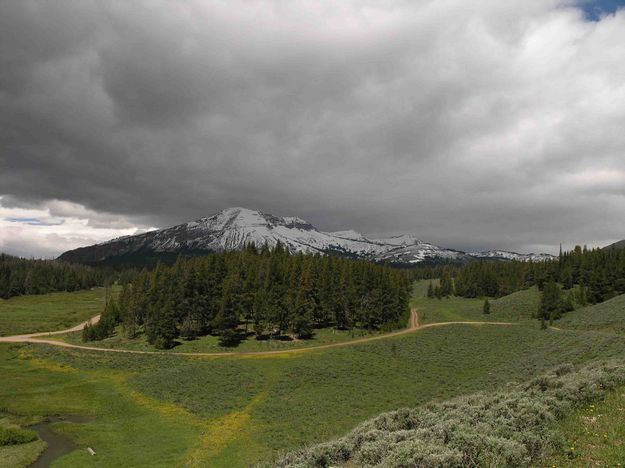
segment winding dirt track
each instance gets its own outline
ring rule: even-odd
[[[56,340],[46,340],[44,337],[80,331],[88,324],[95,324],[100,320],[100,314],[87,321],[66,330],[0,337],[0,343],[24,343],[45,344],[55,346],[92,351],[134,354],[161,355],[168,355],[198,357],[258,356],[285,354],[292,354],[332,348],[342,347],[380,340],[403,335],[430,328],[454,325],[488,325],[513,326],[518,324],[506,322],[481,322],[477,321],[443,322],[420,325],[416,308],[412,308],[409,327],[405,329],[380,335],[323,345],[300,348],[267,351],[243,352],[218,352],[208,353],[148,351],[120,349],[78,345]]]

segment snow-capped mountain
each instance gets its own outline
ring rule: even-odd
[[[468,256],[478,259],[494,259],[514,261],[529,261],[536,262],[550,260],[556,258],[552,255],[543,253],[538,254],[532,253],[526,254],[522,254],[514,252],[498,250],[491,250],[487,251],[467,253]]]
[[[66,252],[58,258],[65,261],[90,264],[113,263],[135,263],[140,259],[174,258],[181,253],[196,253],[244,249],[246,245],[253,243],[258,246],[267,245],[272,248],[279,242],[292,252],[347,255],[354,257],[399,264],[413,264],[429,261],[453,261],[464,262],[481,256],[438,247],[424,242],[412,235],[407,235],[376,239],[370,239],[355,231],[322,232],[306,221],[296,217],[280,217],[239,207],[226,209],[214,215],[173,227],[115,239],[107,242]],[[505,253],[511,255],[521,254]]]

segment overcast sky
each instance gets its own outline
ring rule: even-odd
[[[557,251],[559,243],[601,245],[625,238],[625,12],[618,1],[502,0],[355,0],[351,1],[173,0],[0,0],[0,250],[26,256],[54,256],[68,249],[151,228],[192,220],[231,206],[242,206],[280,215],[300,216],[324,230],[354,229],[370,235],[410,232],[432,243],[466,250],[496,248],[520,251]]]

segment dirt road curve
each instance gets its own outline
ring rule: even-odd
[[[46,340],[44,337],[80,331],[88,324],[96,324],[101,316],[96,316],[89,320],[69,329],[51,332],[28,334],[5,337],[0,337],[0,342],[17,343],[35,343],[83,350],[132,354],[169,355],[197,357],[225,357],[230,356],[292,354],[346,346],[381,340],[403,335],[424,329],[452,325],[496,325],[511,326],[517,324],[505,322],[444,322],[420,325],[418,319],[417,309],[413,308],[411,311],[410,324],[409,328],[394,332],[337,343],[308,347],[269,351],[245,352],[186,353],[180,352],[145,351],[108,348],[103,348],[91,346],[77,345],[55,340]]]
[[[71,328],[63,330],[48,332],[44,332],[4,337],[0,337],[0,342],[10,342],[14,343],[21,342],[44,342],[47,340],[39,340],[40,337],[59,335],[74,332],[82,331],[86,325],[93,325],[99,322],[100,318],[100,315],[96,315],[90,319]]]

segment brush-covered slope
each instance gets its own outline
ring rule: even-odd
[[[554,428],[556,422],[573,409],[601,399],[607,391],[625,383],[625,367],[621,361],[609,361],[576,368],[570,365],[563,365],[524,384],[512,386],[503,391],[489,391],[410,409],[406,408],[382,414],[361,424],[342,438],[288,453],[277,460],[261,466],[291,468],[335,466],[398,467],[421,467],[425,468],[466,466],[513,467],[538,466],[541,458],[550,451],[562,449],[561,435]]]
[[[530,320],[539,310],[541,293],[536,286],[530,288],[512,293],[492,301],[491,304],[491,311],[490,315],[497,320],[506,321],[515,321]]]
[[[556,327],[584,330],[590,330],[612,332],[625,333],[625,295],[620,295],[604,302],[596,305],[584,307],[568,313],[556,323]]]

